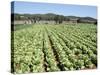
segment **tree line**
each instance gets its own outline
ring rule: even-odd
[[[11,18],[12,22],[14,20],[30,20],[34,23],[41,21],[55,21],[56,24],[60,24],[64,21],[73,21],[79,23],[92,23],[97,24],[97,19],[95,19],[91,17],[83,17],[71,16],[67,16],[50,13],[44,14],[20,14],[14,13],[16,14],[11,14]]]

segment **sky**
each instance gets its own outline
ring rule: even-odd
[[[14,10],[14,13],[29,14],[42,14],[51,13],[67,16],[73,16],[86,17],[90,17],[97,18],[97,7],[95,6],[79,5],[75,5],[65,4],[59,4],[47,3],[43,3],[29,2],[16,1],[15,3],[14,1],[14,8],[13,6]]]

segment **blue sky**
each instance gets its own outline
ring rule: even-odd
[[[22,13],[20,14],[26,13],[35,14],[39,14],[52,13],[59,14],[67,16],[75,16],[86,17],[86,16],[90,17],[97,18],[97,7],[95,6],[90,6],[80,5],[76,5],[62,4],[58,4],[44,3],[29,2],[22,2],[16,1],[18,2],[14,2],[14,13]]]

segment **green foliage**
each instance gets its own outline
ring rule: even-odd
[[[26,28],[28,27],[15,31],[14,32],[14,36],[12,40],[13,42],[14,40],[14,46],[15,47],[11,48],[14,53],[14,55],[12,55],[12,61],[14,58],[14,62],[12,62],[14,65],[14,72],[19,73],[39,72],[46,72],[44,71],[50,72],[57,71],[76,70],[89,68],[93,68],[95,65],[97,68],[97,50],[96,41],[92,41],[95,40],[96,40],[96,33],[93,31],[96,31],[96,29],[95,25],[74,25],[76,26],[70,25],[54,25],[56,26],[50,25],[33,25],[33,26]],[[85,36],[90,35],[87,37]],[[92,38],[90,37],[95,36]]]

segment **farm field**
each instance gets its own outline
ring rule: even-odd
[[[97,26],[93,24],[84,24],[70,25],[66,25],[60,24],[62,25],[33,25],[23,28],[22,26],[22,30],[19,26],[15,31],[12,31],[12,36],[14,37],[10,40],[14,43],[11,44],[14,45],[10,48],[12,48],[11,55],[12,61],[11,63],[12,67],[12,71],[16,73],[22,73],[39,72],[48,72],[61,71],[74,70],[78,70],[93,69],[97,68]]]

